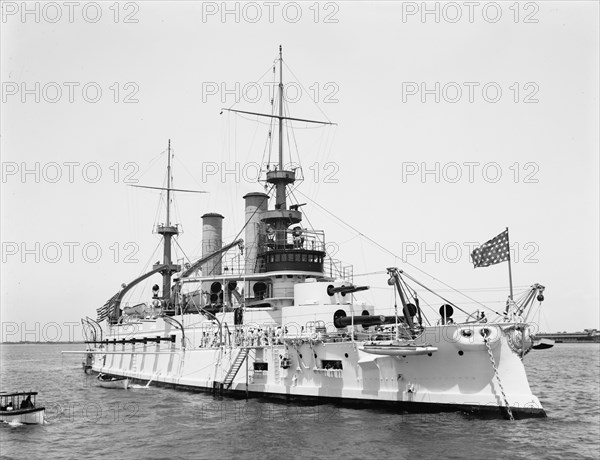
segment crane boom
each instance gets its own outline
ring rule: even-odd
[[[236,245],[240,246],[240,249],[243,249],[243,239],[239,239],[231,243],[206,256],[199,259],[181,273],[180,278],[184,278],[188,277],[202,265],[213,258],[227,251]]]

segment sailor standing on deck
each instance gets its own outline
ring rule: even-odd
[[[159,287],[156,283],[152,288],[152,292],[153,294],[151,304],[151,315],[154,319],[160,313],[161,302],[158,296],[159,291]]]

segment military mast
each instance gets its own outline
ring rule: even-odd
[[[287,210],[286,190],[287,186],[294,183],[296,179],[295,175],[295,171],[284,169],[283,156],[283,124],[285,119],[283,110],[284,96],[284,89],[282,71],[282,48],[280,44],[279,51],[279,74],[278,97],[279,101],[278,128],[279,135],[278,150],[278,165],[277,169],[267,172],[266,181],[274,185],[275,191],[275,209],[263,213],[260,219],[275,230],[275,239],[277,243],[283,243],[286,238],[286,230],[290,225],[302,222],[302,214],[298,209],[292,210]]]
[[[259,245],[257,253],[257,265],[260,271],[269,271],[292,270],[322,273],[325,255],[323,234],[302,230],[299,226],[291,229],[289,227],[302,221],[302,214],[298,205],[292,206],[288,209],[286,195],[287,187],[296,181],[296,171],[284,169],[283,150],[283,136],[285,120],[326,125],[332,125],[336,123],[291,117],[284,114],[284,93],[282,48],[280,44],[278,61],[279,67],[278,106],[277,113],[267,114],[227,108],[221,110],[263,117],[274,118],[278,119],[278,166],[273,170],[268,170],[266,176],[266,182],[272,184],[275,191],[275,200],[274,209],[268,209],[261,212],[259,219],[264,225],[263,230],[259,236]],[[253,238],[246,238],[247,242]],[[266,227],[267,234],[263,233]]]
[[[170,294],[171,278],[172,274],[180,270],[180,266],[172,263],[171,252],[171,241],[174,235],[178,235],[178,229],[176,225],[172,226],[170,220],[170,201],[172,188],[171,187],[171,143],[169,138],[168,145],[167,180],[167,184],[166,191],[167,195],[166,212],[166,221],[164,225],[157,224],[157,233],[163,236],[163,267],[159,272],[163,278],[162,298],[165,304],[170,300]],[[161,264],[155,264],[154,268],[158,268]]]

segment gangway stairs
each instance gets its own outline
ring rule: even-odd
[[[236,375],[249,354],[249,348],[242,348],[239,352],[234,361],[231,368],[229,370],[223,381],[223,386],[226,390],[230,388]]]

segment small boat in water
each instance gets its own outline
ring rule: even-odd
[[[541,337],[543,338],[538,338],[534,339],[532,348],[538,350],[548,349],[553,347],[555,343],[556,342],[552,339],[546,338]]]
[[[106,374],[100,373],[97,378],[100,386],[105,388],[128,389],[129,383],[129,379],[125,377]]]
[[[45,417],[45,407],[36,407],[35,402],[35,398],[38,392],[16,392],[10,393],[0,392],[0,421],[8,423],[35,424],[43,424]]]

